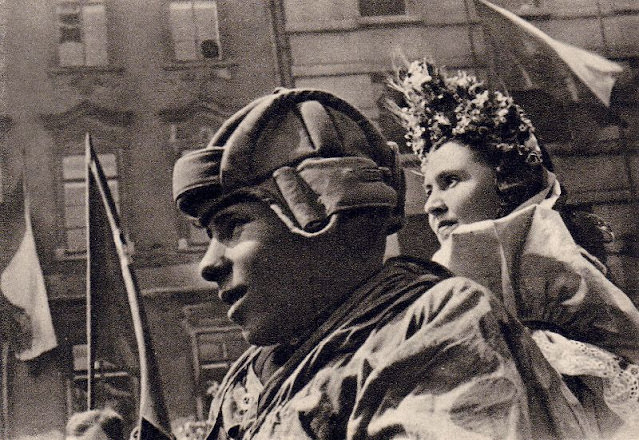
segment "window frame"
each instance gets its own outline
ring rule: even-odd
[[[56,31],[56,57],[57,65],[61,68],[103,68],[110,65],[109,47],[108,14],[105,0],[58,0],[54,6],[54,15]],[[77,8],[77,23],[68,23],[70,29],[77,28],[77,36],[69,34],[71,37],[78,38],[77,45],[73,47],[68,45],[73,43],[73,39],[66,42],[62,41],[63,37],[62,29],[66,25],[61,18],[65,8]],[[93,24],[87,18],[92,16],[88,9],[95,7],[100,8],[93,15]],[[69,12],[69,16],[74,15]]]
[[[85,161],[84,155],[73,152],[62,154],[60,160],[60,167],[61,227],[60,246],[56,252],[61,255],[86,255],[86,223],[85,219],[86,181],[86,171],[84,165],[81,169],[81,173],[65,166],[65,160],[72,158],[81,163]],[[97,154],[104,169],[108,184],[114,199],[116,208],[120,213],[120,183],[121,177],[119,159],[116,152],[105,152]],[[68,190],[74,188],[82,194],[81,203],[68,203],[72,201],[68,197]],[[74,241],[70,234],[73,230],[78,232],[78,246],[73,246]],[[83,225],[77,224],[72,220],[80,218]],[[74,211],[70,212],[69,207],[74,207]],[[112,155],[113,159],[104,160]]]
[[[222,61],[224,57],[221,40],[219,10],[219,6],[217,0],[174,0],[168,2],[167,15],[167,19],[171,44],[171,53],[172,61],[176,63],[191,63],[214,62]],[[200,6],[203,10],[210,9],[204,5],[210,5],[213,22],[213,28],[209,30],[210,34],[201,27],[199,21],[205,21],[207,17],[198,17],[196,12]],[[202,49],[202,44],[207,41],[213,41],[216,45],[217,53],[213,56],[205,56]],[[189,25],[181,29],[178,25],[180,11],[189,10],[191,15]],[[181,33],[187,33],[191,31],[190,38],[178,36]],[[184,51],[179,49],[180,44],[184,44]],[[186,8],[178,8],[177,5],[190,6]]]
[[[113,406],[114,401],[119,402],[115,409],[124,417],[126,431],[133,429],[136,417],[139,412],[140,383],[138,378],[128,372],[109,365],[100,366],[96,361],[96,369],[94,373],[94,379],[93,386],[95,403],[96,407]],[[88,378],[87,363],[87,344],[83,342],[69,346],[71,363],[70,367],[71,373],[66,382],[67,418],[75,413],[86,409],[87,385]],[[129,400],[128,410],[124,415],[122,410],[128,406],[119,407],[121,402],[127,401],[124,397],[115,393],[109,394],[109,390],[122,390],[122,387],[133,396]]]

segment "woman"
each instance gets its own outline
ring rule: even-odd
[[[433,258],[458,274],[467,276],[485,284],[501,297],[507,308],[527,326],[545,357],[567,380],[584,405],[592,408],[602,431],[608,430],[602,424],[608,411],[612,410],[625,421],[632,422],[638,412],[639,358],[639,313],[627,296],[606,278],[601,258],[605,255],[603,244],[610,236],[609,230],[593,216],[571,212],[563,205],[562,189],[553,173],[549,156],[539,145],[531,122],[509,96],[488,89],[474,77],[462,72],[450,76],[426,62],[416,61],[398,72],[389,84],[402,95],[402,105],[391,104],[391,109],[406,130],[408,143],[421,161],[427,200],[425,207],[431,227],[442,246]],[[607,405],[597,405],[603,399]]]

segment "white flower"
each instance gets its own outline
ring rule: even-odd
[[[433,116],[433,120],[437,123],[443,125],[450,125],[450,121],[449,118],[442,113],[440,111]]]
[[[488,90],[485,90],[485,91],[477,95],[476,96],[471,102],[471,103],[477,107],[482,108],[489,98],[489,94]]]
[[[414,89],[417,90],[421,90],[424,83],[431,81],[432,79],[427,69],[421,62],[415,61],[410,64],[408,71],[405,77],[404,81]]]

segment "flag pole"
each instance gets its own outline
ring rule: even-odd
[[[158,367],[153,351],[149,329],[135,274],[132,269],[127,244],[114,201],[109,189],[103,170],[96,154],[91,145],[90,139],[88,135],[86,144],[88,165],[88,183],[95,182],[106,216],[120,266],[120,271],[128,301],[129,310],[132,316],[133,331],[135,338],[138,352],[140,393],[138,426],[141,440],[155,440],[171,438],[168,413],[161,394],[161,386]],[[94,332],[100,329],[92,328]]]
[[[94,408],[94,392],[93,388],[95,376],[94,365],[93,338],[92,303],[91,287],[91,263],[90,246],[91,240],[90,215],[89,184],[92,143],[90,134],[86,132],[85,139],[85,178],[86,188],[85,192],[86,234],[86,317],[87,361],[87,409],[90,410]]]
[[[464,0],[465,12],[466,18],[468,25],[468,35],[472,61],[474,69],[479,69],[479,64],[474,38],[473,29],[473,25],[472,16],[470,11],[469,0]]]

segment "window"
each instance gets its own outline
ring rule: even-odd
[[[65,250],[71,253],[77,253],[86,251],[86,208],[85,203],[86,181],[86,167],[84,155],[71,155],[63,158],[63,178],[65,210],[64,214],[66,239]],[[104,170],[112,194],[117,207],[119,203],[116,158],[113,153],[97,155]]]
[[[248,345],[242,336],[241,329],[237,326],[230,324],[226,317],[215,318],[219,313],[219,304],[211,302],[188,305],[183,307],[185,330],[190,335],[196,393],[196,403],[198,419],[202,420],[206,418],[213,396],[233,362],[247,349]]]
[[[81,66],[99,66],[108,64],[107,47],[107,35],[105,6],[99,1],[83,1],[79,2],[67,2],[59,3],[56,8],[57,26],[59,31],[58,52],[59,65],[64,67]]]
[[[359,7],[360,15],[365,17],[368,16],[379,16],[400,15],[404,15],[406,12],[406,7],[405,0],[359,0]]]
[[[170,3],[170,16],[171,30],[174,47],[175,59],[179,61],[194,61],[206,59],[221,59],[221,51],[218,22],[217,5],[215,1],[177,1]]]

